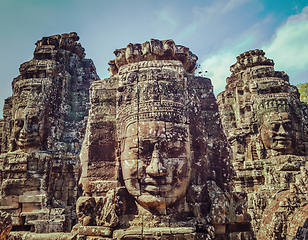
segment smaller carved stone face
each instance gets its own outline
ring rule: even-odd
[[[162,213],[166,207],[184,196],[189,182],[190,170],[190,154],[189,131],[187,126],[183,124],[179,124],[161,121],[141,121],[139,124],[135,123],[128,126],[121,155],[122,172],[126,187],[129,193],[134,196],[137,201],[143,206],[150,209],[154,209]]]
[[[295,135],[293,131],[293,126],[292,119],[289,113],[285,112],[279,113],[270,113],[263,116],[263,124],[261,128],[261,138],[264,145],[266,149],[270,149],[274,150],[278,154],[284,154],[293,153],[294,151],[293,147],[293,143],[295,139]]]
[[[41,145],[41,141],[43,138],[43,127],[41,115],[40,117],[36,108],[20,108],[16,110],[15,114],[14,127],[13,132],[15,141],[18,147],[22,149],[29,148],[33,148],[37,147]]]

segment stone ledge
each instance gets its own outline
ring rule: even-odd
[[[112,229],[108,227],[94,226],[80,226],[78,230],[78,234],[80,235],[93,236],[105,236],[107,237],[112,236]]]

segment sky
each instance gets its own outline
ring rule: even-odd
[[[176,44],[189,47],[192,52],[197,55],[204,76],[211,78],[215,95],[224,90],[226,79],[230,74],[230,66],[236,62],[236,56],[246,51],[254,49],[263,49],[267,57],[274,60],[276,71],[285,71],[290,77],[291,85],[308,82],[308,0],[160,0],[30,0],[0,0],[0,117],[1,119],[4,99],[12,95],[11,86],[12,79],[19,75],[19,65],[32,59],[36,41],[46,36],[71,32],[77,32],[80,38],[80,42],[85,49],[86,57],[93,60],[101,80],[108,77],[108,61],[114,58],[113,51],[118,48],[124,48],[129,43],[142,43],[153,38],[162,40],[173,39]]]

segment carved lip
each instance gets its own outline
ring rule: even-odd
[[[285,137],[276,137],[273,139],[278,140],[286,140],[290,138]]]
[[[29,138],[19,138],[18,141],[21,145],[29,145],[36,141],[37,141],[37,136]]]
[[[276,137],[275,136],[274,141],[279,142],[285,142],[290,141],[290,138],[286,137]]]
[[[172,190],[173,188],[173,186],[169,184],[165,184],[167,185],[146,185],[145,189],[144,190],[150,193],[158,194],[159,193],[168,192]]]
[[[142,182],[143,187],[144,185],[144,190],[150,193],[157,194],[171,191],[172,190],[174,185],[174,181],[170,178],[162,177],[154,178],[148,177],[144,179],[144,182]]]

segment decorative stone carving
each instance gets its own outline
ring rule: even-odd
[[[12,229],[12,222],[11,215],[7,213],[0,211],[0,239],[2,240],[6,240],[9,234],[11,229]]]
[[[78,181],[80,173],[79,166],[79,154],[86,124],[84,118],[89,110],[88,91],[90,84],[98,78],[93,62],[85,57],[84,49],[76,42],[79,38],[76,33],[71,33],[46,37],[37,42],[33,59],[22,64],[19,69],[20,75],[12,82],[13,95],[5,101],[4,112],[4,117],[1,121],[0,190],[0,210],[11,213],[13,227],[12,232],[20,230],[31,231],[38,233],[61,232],[70,231],[72,226],[77,220],[75,205],[80,192],[78,188]]]
[[[142,44],[135,44],[129,43],[126,48],[118,49],[114,51],[115,56],[115,60],[111,60],[108,64],[111,66],[108,69],[111,76],[117,74],[121,66],[131,63],[143,61],[164,60],[177,60],[182,62],[184,68],[187,73],[194,73],[196,68],[196,64],[198,57],[191,52],[189,48],[179,45],[175,45],[174,41],[170,39],[162,41],[156,39],[152,39]]]
[[[95,198],[91,197],[80,197],[77,202],[76,207],[77,205],[77,215],[79,219],[79,223],[83,226],[98,226],[111,227],[115,227],[118,222],[118,218],[115,211],[114,204],[115,206],[114,200],[115,202],[113,195],[106,197],[99,197]],[[111,190],[111,194],[113,193]]]
[[[249,218],[246,212],[247,206],[245,194],[232,193],[231,179],[233,171],[229,161],[229,149],[221,128],[220,119],[210,79],[192,76],[197,57],[189,52],[188,48],[175,45],[172,40],[161,41],[152,40],[143,44],[129,44],[126,49],[115,50],[116,59],[109,62],[112,77],[94,82],[90,89],[91,107],[85,137],[80,155],[82,170],[80,181],[85,195],[78,200],[77,209],[79,217],[79,239],[99,237],[118,239],[195,239],[211,239],[244,236],[246,240],[251,236]],[[98,210],[97,205],[104,201],[103,207]]]
[[[249,212],[253,219],[252,223],[257,239],[288,239],[296,234],[291,228],[293,215],[307,202],[302,196],[291,192],[292,187],[300,188],[296,181],[302,182],[299,178],[307,161],[307,106],[299,101],[299,94],[297,88],[289,84],[289,77],[283,72],[274,71],[274,61],[266,58],[262,50],[252,50],[237,56],[237,63],[230,67],[232,74],[227,79],[227,84],[224,91],[217,96],[224,131],[232,148],[232,162],[236,172],[235,178],[235,191],[243,191],[248,192]],[[304,222],[300,222],[296,227],[292,227],[297,229]]]

